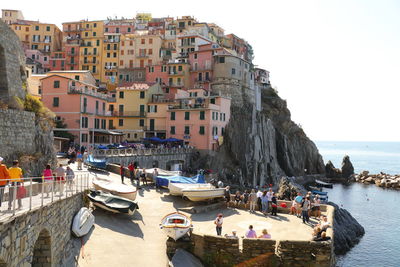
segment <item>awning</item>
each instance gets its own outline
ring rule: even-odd
[[[92,133],[94,132],[96,135],[96,133],[100,134],[109,135],[118,136],[122,136],[123,134],[123,133],[112,131],[107,130],[95,129],[90,129],[89,132]]]

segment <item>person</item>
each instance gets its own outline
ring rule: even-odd
[[[293,199],[291,204],[290,213],[292,215],[296,215],[297,211],[297,204],[295,200],[296,199]]]
[[[255,212],[255,209],[257,201],[257,194],[256,194],[254,189],[252,189],[250,194],[249,195],[250,208],[250,212]]]
[[[319,226],[321,229],[321,231],[326,231],[330,226],[330,221],[329,223],[326,216],[324,216],[323,215],[322,220],[319,224],[316,225]]]
[[[158,170],[157,168],[154,168],[153,173],[153,181],[156,181],[156,177],[159,175]]]
[[[78,162],[77,166],[78,164],[77,168],[78,170],[82,170],[82,168],[83,156],[81,152],[78,152],[77,155],[77,164]]]
[[[147,185],[146,170],[144,167],[141,174],[142,183],[146,185]]]
[[[266,215],[268,210],[268,202],[267,191],[264,191],[261,197],[262,211],[264,215]]]
[[[10,179],[9,172],[6,165],[1,163],[3,162],[1,161],[5,160],[1,157],[0,158],[0,207],[1,207],[3,199],[4,191],[5,187],[7,184],[9,180],[8,181],[9,177]]]
[[[238,239],[239,237],[237,235],[237,231],[236,230],[232,230],[232,235],[225,234],[225,237],[231,239]]]
[[[312,210],[314,214],[315,218],[319,218],[321,217],[320,204],[320,198],[318,194],[315,197],[312,207]]]
[[[235,208],[236,207],[238,207],[241,201],[242,197],[240,193],[240,191],[237,191],[234,197]]]
[[[271,215],[276,216],[277,216],[277,199],[275,194],[274,192],[272,193],[271,204],[272,202],[271,206],[272,208]]]
[[[134,173],[135,169],[132,161],[128,166],[128,167],[130,174],[130,178],[132,185],[134,182],[133,183],[134,178]]]
[[[257,193],[257,202],[258,210],[261,211],[262,211],[262,203],[261,199],[262,195],[263,194],[261,190],[258,190]]]
[[[124,166],[125,165],[121,164],[120,169],[120,173],[122,184],[124,184],[124,177],[125,173]]]
[[[217,186],[217,188],[223,188],[224,187],[224,183],[222,181],[218,181]]]
[[[19,164],[18,160],[14,160],[13,162],[13,166],[7,171],[9,171],[10,181],[11,183],[9,189],[9,197],[8,210],[11,210],[12,204],[14,199],[17,195],[18,190],[21,185],[23,185],[23,182],[21,178],[23,178],[22,170],[23,169],[19,168]],[[21,198],[18,198],[18,209],[22,209],[22,203]]]
[[[254,226],[250,225],[248,230],[246,232],[245,237],[248,238],[257,238],[257,234],[256,233],[254,229],[253,231],[253,227]]]
[[[67,187],[71,192],[72,190],[73,181],[75,177],[75,176],[73,171],[68,165],[66,168],[66,175]]]
[[[261,235],[257,238],[271,239],[271,235],[269,234],[268,233],[267,229],[263,229],[262,231],[262,235]]]
[[[301,207],[303,199],[302,194],[299,192],[296,197],[295,199],[296,203],[297,213],[297,217],[301,218],[299,217],[301,217],[301,213],[302,207]]]
[[[310,207],[310,198],[308,197],[306,197],[303,201],[301,205],[302,207],[302,215],[303,223],[309,223],[309,212],[308,214]]]
[[[321,232],[322,234],[321,228],[317,226],[317,228],[316,226],[313,230],[312,237],[313,240],[317,238],[320,238],[321,236]]]
[[[44,190],[46,193],[46,197],[49,197],[49,192],[50,192],[53,185],[53,174],[51,170],[51,166],[48,164],[47,163],[46,167],[43,172],[43,179],[45,183],[41,186],[45,186]]]
[[[60,193],[60,195],[63,195],[64,184],[63,184],[65,180],[65,169],[64,169],[62,164],[60,164],[58,168],[55,169],[56,177],[57,189]]]
[[[216,220],[215,218],[214,224],[216,225],[216,229],[217,235],[219,235],[220,236],[222,232],[223,219],[223,215],[220,213],[219,215],[218,213]]]
[[[229,204],[231,200],[230,188],[228,185],[225,189],[225,196],[227,207],[229,207]]]
[[[245,190],[242,196],[242,202],[244,203],[244,207],[246,210],[247,206],[247,205],[249,197],[249,191],[247,190]]]
[[[313,238],[313,241],[327,241],[331,239],[331,237],[326,236],[326,232],[322,232],[320,237]]]
[[[267,212],[271,212],[272,214],[272,198],[274,191],[273,193],[272,188],[269,188],[269,191],[267,193],[268,203]]]

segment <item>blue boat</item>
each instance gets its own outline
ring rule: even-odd
[[[168,188],[168,184],[171,182],[172,183],[183,183],[190,184],[201,183],[205,183],[205,180],[203,175],[199,175],[199,174],[193,177],[175,176],[157,176],[156,179],[156,186],[159,187],[163,187]]]
[[[84,163],[90,167],[90,168],[101,169],[106,169],[106,159],[96,159],[91,155],[89,155],[85,161]]]
[[[315,196],[317,194],[321,196],[324,195],[324,196],[328,194],[328,192],[324,192],[316,190],[312,190],[312,192]]]

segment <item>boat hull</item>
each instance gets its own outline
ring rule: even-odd
[[[135,211],[139,208],[137,204],[134,202],[130,200],[99,191],[91,191],[87,196],[94,205],[105,210],[115,213],[122,213],[126,214],[133,215]]]
[[[125,198],[133,201],[135,200],[137,195],[137,191],[136,190],[131,192],[123,192],[115,190],[111,188],[107,188],[106,184],[99,182],[94,181],[92,182],[95,189],[98,190],[111,193],[111,194]]]
[[[93,215],[89,209],[85,207],[82,207],[75,216],[73,220],[72,229],[73,234],[77,237],[81,237],[87,234],[93,226],[95,221],[95,219]]]
[[[177,212],[173,213],[171,213],[163,217],[161,221],[161,228],[165,232],[167,236],[175,240],[176,241],[187,233],[189,232],[189,231],[192,227],[192,223],[190,219],[185,215],[181,213]]]
[[[164,227],[163,229],[167,236],[170,237],[176,241],[177,240],[184,236],[185,234],[189,232],[190,228],[191,227],[183,228],[166,228]]]
[[[183,196],[194,202],[200,201],[204,201],[217,198],[221,198],[224,197],[225,189],[223,188],[216,188],[214,189],[209,189],[189,190],[182,190]]]
[[[169,194],[176,196],[183,196],[183,190],[188,190],[207,189],[215,189],[214,185],[201,183],[197,184],[192,184],[174,183],[170,183],[168,184]]]

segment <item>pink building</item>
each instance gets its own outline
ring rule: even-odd
[[[134,20],[130,19],[125,19],[127,20],[112,20],[105,22],[104,27],[104,32],[107,33],[125,34],[134,33],[135,29],[135,24]]]
[[[177,99],[174,103],[168,106],[166,121],[166,130],[167,138],[174,138],[183,139],[186,144],[202,150],[217,150],[222,143],[225,128],[230,118],[230,98],[225,97],[218,95],[210,95],[207,91],[200,89],[195,90],[188,90],[190,95],[186,98]]]
[[[50,65],[49,64],[49,56],[44,54],[38,50],[34,50],[28,49],[29,50],[25,50],[25,53],[26,57],[31,59],[35,62],[37,62],[41,64],[42,66],[43,72],[48,72],[49,70]],[[38,74],[42,74],[40,73],[35,73]]]
[[[50,71],[57,70],[66,70],[66,59],[65,54],[67,53],[60,51],[56,51],[58,52],[51,52],[49,61]]]
[[[146,68],[146,82],[153,82],[160,83],[162,86],[167,84],[168,82],[168,67],[167,65],[163,65],[159,64],[161,65],[153,65]]]
[[[54,112],[57,120],[61,120],[68,126],[64,129],[75,136],[74,142],[88,147],[92,143],[111,143],[120,141],[120,134],[108,131],[107,120],[111,115],[107,110],[107,103],[115,100],[108,95],[97,92],[98,88],[95,85],[95,80],[90,72],[84,71],[71,72],[71,71],[51,73],[46,77],[41,79],[42,97],[42,101],[44,105]]]

